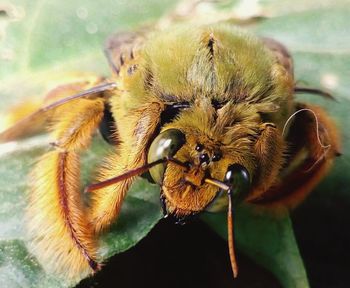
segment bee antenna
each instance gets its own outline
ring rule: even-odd
[[[228,241],[228,246],[231,265],[232,270],[234,278],[236,278],[238,274],[238,267],[235,252],[235,246],[233,217],[234,213],[233,209],[232,188],[223,182],[219,180],[211,178],[206,178],[205,177],[204,182],[215,186],[226,191],[227,191],[228,197],[228,204],[229,202],[228,208],[227,219]]]
[[[90,185],[85,188],[84,193],[86,193],[94,191],[114,184],[129,178],[137,176],[147,171],[151,168],[157,165],[168,162],[171,162],[175,164],[184,168],[188,169],[188,165],[187,165],[179,160],[170,157],[166,157],[161,159],[160,159],[150,163],[148,163],[142,166],[135,169],[130,170],[118,176],[108,179],[104,181],[93,184]]]
[[[238,276],[238,267],[235,252],[235,247],[234,230],[233,217],[234,213],[233,208],[233,203],[232,194],[231,190],[228,190],[228,204],[229,202],[228,209],[227,217],[228,233],[228,245],[230,260],[234,279]]]
[[[303,112],[309,112],[314,116],[316,125],[315,131],[316,129],[316,137],[319,144],[322,149],[324,149],[324,151],[320,157],[315,162],[310,168],[305,171],[307,173],[313,169],[326,155],[329,151],[331,147],[331,145],[322,143],[320,136],[319,129],[319,122],[318,118],[316,114],[312,109],[306,108],[302,108],[293,113],[287,120],[284,125],[282,133],[282,137],[284,135],[286,128],[289,123],[293,117],[295,117],[298,113]],[[325,133],[328,133],[326,129]]]
[[[204,179],[204,182],[215,186],[226,191],[229,191],[230,189],[230,187],[228,185],[221,181],[213,178],[209,178],[209,177]]]
[[[308,112],[312,113],[315,119],[316,125],[316,134],[317,140],[319,144],[323,149],[327,150],[332,146],[329,144],[327,145],[323,143],[322,142],[320,138],[319,129],[319,121],[317,116],[315,112],[311,109],[306,108],[302,108],[293,113],[287,120],[284,125],[282,132],[282,136],[285,134],[286,128],[289,123],[293,117],[294,117],[301,112],[307,111]]]
[[[52,103],[47,106],[44,107],[39,110],[40,112],[44,112],[60,106],[70,101],[82,98],[88,99],[92,99],[99,98],[99,93],[116,90],[117,88],[117,84],[112,82],[110,83],[104,83],[85,90],[74,95],[64,98]]]

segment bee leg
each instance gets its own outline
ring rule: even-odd
[[[289,131],[287,139],[289,143],[288,159],[284,169],[280,173],[279,178],[279,182],[264,193],[264,197],[255,202],[274,208],[284,207],[293,208],[299,204],[325,176],[332,166],[334,158],[340,155],[340,139],[337,128],[334,123],[320,107],[312,105],[298,104],[294,121]]]
[[[27,214],[29,233],[32,251],[41,263],[45,265],[45,269],[71,279],[79,278],[83,275],[87,275],[100,269],[96,259],[96,244],[92,228],[89,224],[79,189],[79,152],[89,145],[92,135],[102,118],[104,109],[104,99],[91,100],[87,99],[78,99],[74,104],[74,108],[69,105],[64,106],[60,108],[60,113],[54,116],[54,123],[51,128],[52,134],[55,139],[53,143],[54,150],[45,154],[35,166],[31,176],[32,181]]]
[[[103,167],[101,169],[97,180],[101,182],[142,166],[146,164],[148,148],[154,135],[159,130],[160,117],[161,113],[164,109],[164,105],[157,102],[153,102],[145,107],[129,113],[125,120],[118,118],[118,127],[120,131],[121,141],[120,146],[118,146],[118,152],[108,156]],[[92,191],[91,202],[90,220],[97,234],[98,233],[109,227],[115,220],[119,213],[126,194],[135,178],[135,176],[125,179],[112,185]]]
[[[256,176],[254,181],[255,183],[251,186],[256,187],[251,193],[247,200],[250,201],[257,198],[267,190],[275,181],[284,162],[284,158],[283,156],[285,149],[285,142],[280,132],[273,123],[263,123],[260,128],[260,135],[254,146],[257,164],[257,169],[255,173]]]
[[[336,98],[333,97],[333,95],[326,91],[319,89],[315,88],[303,87],[295,86],[294,91],[296,93],[305,93],[317,95],[325,98],[326,99],[336,101]]]

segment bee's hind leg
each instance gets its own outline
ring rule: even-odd
[[[89,223],[86,211],[84,207],[79,187],[80,177],[80,169],[79,152],[85,149],[89,145],[92,135],[98,126],[103,116],[104,106],[104,99],[99,98],[95,99],[77,99],[59,108],[55,113],[51,128],[54,139],[52,145],[54,149],[43,156],[35,166],[31,179],[32,180],[27,215],[32,251],[41,263],[50,271],[66,277],[81,279],[81,275],[86,275],[99,269],[96,252],[97,246],[92,228]]]

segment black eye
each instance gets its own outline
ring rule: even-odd
[[[197,146],[195,148],[196,151],[201,152],[204,148],[205,147],[201,144],[197,144]]]
[[[251,182],[249,173],[246,168],[238,164],[234,164],[229,166],[227,171],[223,182],[229,186],[233,200],[236,202],[241,200],[245,198],[249,192]],[[221,189],[220,188],[215,197],[210,204],[206,207],[206,211],[213,212],[218,212],[224,210],[222,209],[227,209],[228,191]]]
[[[212,161],[216,162],[214,161],[219,161],[222,157],[222,156],[221,152],[215,152],[212,158]]]
[[[231,192],[232,192],[232,196],[234,200],[240,200],[244,199],[247,195],[250,189],[250,184],[251,182],[249,173],[246,168],[239,164],[234,164],[229,166],[225,176],[224,182],[230,186],[232,187]]]
[[[168,129],[157,136],[153,141],[149,149],[148,156],[148,163],[150,163],[163,158],[168,157],[174,156],[176,153],[183,145],[186,141],[184,134],[180,130],[176,129]],[[162,183],[165,169],[165,164],[163,165],[159,165],[155,166],[149,170],[151,176],[155,182],[160,184]]]

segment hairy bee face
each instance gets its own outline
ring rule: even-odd
[[[170,162],[165,170],[162,185],[162,192],[167,201],[166,202],[169,212],[182,216],[196,213],[203,210],[214,198],[219,191],[218,187],[206,183],[205,180],[215,178],[220,180],[224,178],[224,171],[220,169],[223,164],[217,162],[223,161],[221,149],[220,145],[213,140],[199,141],[205,137],[196,137],[188,134],[187,141],[181,149],[176,153],[174,158],[186,164],[188,168],[182,167]],[[206,143],[201,145],[201,142]]]
[[[183,165],[179,165],[175,162],[169,162],[163,166],[155,166],[149,171],[154,180],[161,185],[162,192],[168,212],[180,216],[192,215],[207,209],[212,209],[214,203],[222,195],[220,187],[213,185],[213,181],[220,181],[232,185],[232,175],[227,179],[227,174],[232,174],[230,168],[234,165],[242,167],[239,171],[235,171],[235,176],[245,170],[246,176],[243,182],[250,183],[250,175],[254,174],[255,165],[254,144],[257,136],[259,117],[255,116],[247,117],[247,112],[245,108],[233,118],[232,111],[229,118],[228,111],[232,108],[230,104],[225,105],[216,110],[209,101],[201,101],[191,108],[182,112],[174,122],[165,126],[163,130],[155,139],[151,145],[148,156],[148,163],[164,157],[171,157]],[[227,205],[227,197],[222,197],[226,200],[221,202],[219,207],[215,207],[215,211]],[[235,190],[238,194],[245,193],[247,189]]]

